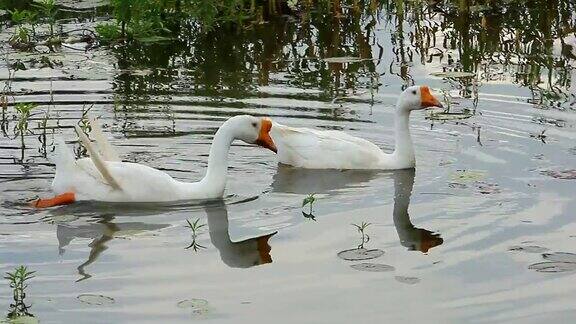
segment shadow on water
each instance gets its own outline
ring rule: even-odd
[[[86,267],[97,261],[103,252],[108,249],[108,244],[116,238],[127,237],[147,232],[155,231],[170,226],[167,224],[151,224],[140,222],[114,222],[115,217],[111,215],[104,215],[101,217],[91,219],[96,222],[82,225],[62,224],[58,224],[56,230],[56,234],[58,241],[59,254],[63,255],[67,246],[75,239],[93,239],[88,245],[90,251],[87,260],[77,267],[78,273],[81,277],[76,282],[86,280],[93,276],[86,271]]]
[[[394,200],[393,218],[395,227],[401,244],[409,249],[426,253],[431,249],[442,244],[443,240],[438,233],[414,226],[410,219],[409,210],[409,206],[414,183],[415,173],[415,169],[407,169],[405,170],[398,170],[393,173],[395,193]]]
[[[221,259],[228,266],[234,268],[247,268],[272,262],[271,247],[269,244],[269,239],[278,232],[275,231],[267,234],[246,239],[237,242],[233,242],[229,233],[229,223],[227,205],[222,201],[205,205],[205,210],[207,215],[210,238],[213,245],[218,249]]]
[[[379,175],[386,173],[380,171],[364,170],[316,170],[290,167],[285,165],[279,164],[276,172],[273,178],[272,191],[282,193],[305,194],[315,193],[322,194],[353,187],[360,187],[365,186]]]
[[[87,219],[81,224],[77,225],[70,223],[57,223],[56,234],[58,241],[59,254],[63,255],[68,245],[75,239],[93,239],[88,245],[90,250],[87,260],[77,267],[78,273],[82,277],[76,281],[86,280],[92,277],[85,268],[97,261],[104,251],[108,249],[108,244],[116,238],[127,237],[157,230],[171,226],[167,224],[155,224],[140,222],[116,222],[115,219],[120,216],[140,217],[156,215],[176,210],[199,208],[200,204],[185,203],[163,204],[132,204],[89,202],[77,202],[77,203],[50,210],[50,214],[43,220],[50,221],[71,217]]]

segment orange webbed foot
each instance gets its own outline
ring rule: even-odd
[[[75,202],[75,194],[72,192],[67,192],[62,194],[55,196],[51,198],[44,199],[40,198],[34,201],[30,202],[30,206],[37,208],[44,208],[62,205],[66,205]]]

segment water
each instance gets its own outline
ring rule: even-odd
[[[20,139],[14,136],[11,103],[0,139],[0,271],[10,271],[21,263],[38,272],[26,291],[32,313],[43,323],[78,322],[188,322],[195,319],[219,323],[267,322],[342,323],[355,319],[363,323],[428,321],[433,323],[494,322],[538,323],[548,319],[566,323],[576,318],[573,258],[576,233],[573,171],[576,167],[575,59],[574,6],[562,1],[548,6],[539,2],[524,6],[512,1],[502,13],[473,8],[467,14],[450,7],[443,12],[401,2],[383,4],[374,17],[364,14],[338,20],[313,14],[304,24],[293,17],[281,17],[243,31],[215,30],[205,35],[194,33],[183,41],[91,49],[86,52],[64,48],[54,55],[16,52],[3,42],[2,80],[12,79],[13,102],[38,102],[37,112],[49,112],[46,128],[38,125],[44,113],[33,115],[22,154]],[[202,178],[213,133],[225,119],[238,113],[269,117],[288,125],[344,130],[391,150],[393,143],[393,111],[396,98],[405,86],[424,83],[451,104],[451,112],[473,114],[471,118],[446,121],[427,119],[427,113],[415,112],[410,120],[417,157],[416,171],[381,172],[300,170],[278,165],[270,151],[238,143],[232,147],[226,195],[221,201],[146,206],[86,203],[45,210],[32,210],[24,203],[38,196],[48,196],[53,170],[51,146],[53,135],[76,140],[71,127],[81,119],[83,108],[101,119],[107,134],[124,159],[161,168],[180,180],[194,181]],[[346,261],[337,254],[358,247],[363,239],[351,223],[371,222],[365,231],[370,237],[364,248],[385,251],[371,260]],[[13,295],[6,282],[0,286],[0,307],[8,314]],[[317,193],[312,219],[303,216],[302,201],[311,192]],[[71,20],[64,21],[63,30],[94,26],[92,20]],[[195,252],[186,219],[209,225],[198,229]],[[321,57],[359,57],[361,62],[327,63]],[[30,62],[43,56],[61,64],[42,68]],[[20,59],[28,69],[11,74],[7,67]],[[459,77],[449,71],[472,72],[476,76]],[[7,27],[0,35],[4,42],[13,30]]]

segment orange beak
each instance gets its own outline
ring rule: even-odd
[[[430,93],[430,89],[426,86],[422,86],[420,87],[421,97],[421,104],[423,108],[434,107],[444,108],[443,107],[443,105]]]
[[[258,138],[255,143],[256,144],[265,148],[267,148],[276,153],[277,153],[277,149],[269,133],[272,127],[272,122],[271,120],[266,118],[262,118],[260,130]]]

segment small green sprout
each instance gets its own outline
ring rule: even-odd
[[[86,106],[82,106],[82,113],[81,117],[77,123],[81,130],[89,137],[90,137],[90,133],[92,129],[92,128],[89,121],[88,114],[91,109],[92,109],[93,105],[89,106],[91,107],[86,108]],[[75,153],[77,158],[88,155],[87,154],[87,150],[83,145],[80,141],[78,144],[79,144],[78,148],[74,150]]]
[[[17,119],[17,123],[14,128],[15,135],[20,137],[21,141],[21,159],[23,160],[24,158],[25,142],[24,138],[25,134],[29,132],[29,120],[31,115],[31,111],[37,107],[37,104],[31,103],[18,103],[15,107],[16,111],[18,114]]]
[[[306,205],[309,205],[309,213],[302,211],[303,216],[306,218],[307,218],[311,219],[315,221],[316,220],[314,215],[313,214],[313,204],[315,203],[316,199],[315,197],[316,193],[310,193],[307,197],[303,199],[302,206],[303,209]]]
[[[104,44],[109,44],[121,38],[122,37],[122,33],[120,29],[117,24],[111,23],[102,23],[95,26],[95,30],[98,35],[100,42]]]
[[[369,242],[370,238],[370,236],[364,232],[367,227],[373,224],[370,223],[362,222],[360,225],[356,224],[350,224],[355,227],[356,227],[357,231],[361,234],[361,243],[358,247],[358,249],[360,249],[364,248],[364,244]]]
[[[28,271],[27,266],[19,266],[12,272],[7,272],[3,279],[8,279],[10,287],[13,291],[13,296],[14,302],[10,306],[10,311],[8,314],[8,319],[16,319],[20,317],[27,316],[34,317],[29,311],[30,306],[25,304],[25,299],[26,295],[25,290],[28,286],[27,281],[33,278],[35,271]]]
[[[30,31],[28,28],[23,26],[23,24],[28,23],[33,24],[36,20],[36,13],[26,10],[20,10],[16,9],[12,11],[9,11],[11,16],[10,15],[11,20],[18,26],[15,29],[14,34],[10,37],[9,42],[12,46],[20,46],[28,44],[31,40]]]
[[[191,222],[188,220],[185,221],[189,224],[185,226],[191,229],[192,233],[192,241],[190,245],[185,248],[186,249],[192,248],[194,251],[198,251],[200,249],[204,249],[207,247],[200,245],[200,244],[196,242],[197,237],[199,234],[198,232],[201,228],[206,226],[206,224],[199,224],[200,219],[198,217],[195,221]]]
[[[39,149],[39,153],[43,155],[41,156],[47,157],[48,150],[47,148],[48,146],[52,146],[54,144],[53,137],[54,133],[52,130],[52,142],[48,143],[47,129],[48,127],[48,121],[50,117],[49,111],[45,111],[43,117],[37,124],[39,130],[40,128],[41,132],[38,136],[38,139],[41,145]]]
[[[307,197],[303,199],[302,206],[303,209],[306,205],[309,205],[310,209],[310,214],[312,214],[313,208],[313,204],[315,203],[316,199],[315,197],[316,193],[310,193]]]
[[[54,42],[54,27],[56,23],[56,18],[58,11],[56,7],[56,0],[41,0],[33,3],[33,7],[37,9],[47,21],[49,25],[50,29],[50,40]]]

